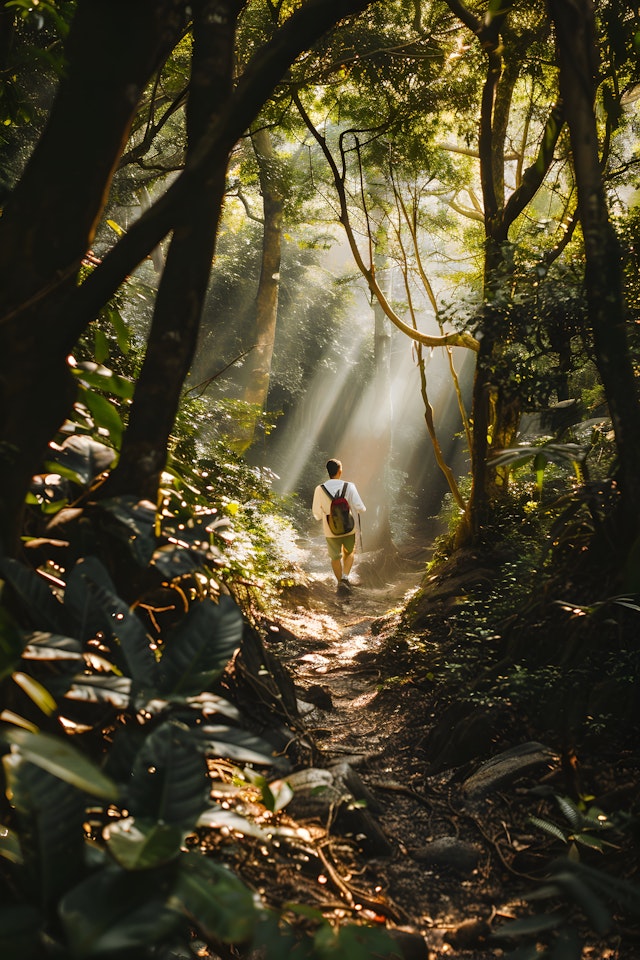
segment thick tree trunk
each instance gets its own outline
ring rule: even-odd
[[[74,283],[80,263],[89,246],[141,94],[154,71],[176,41],[184,18],[184,0],[138,0],[134,5],[124,0],[79,0],[65,50],[67,65],[48,124],[18,184],[5,204],[0,222],[0,318],[32,299],[38,299],[53,286]]]
[[[563,113],[556,105],[551,109],[537,156],[525,172],[518,187],[505,202],[504,189],[504,160],[507,129],[514,88],[520,72],[521,51],[506,29],[510,5],[507,0],[494,4],[492,14],[484,21],[477,20],[459,0],[448,0],[449,7],[476,33],[487,56],[487,68],[481,102],[479,133],[480,176],[482,188],[485,231],[485,254],[483,284],[484,305],[478,324],[481,335],[474,382],[471,419],[473,424],[472,449],[472,489],[464,521],[458,536],[460,542],[479,541],[490,528],[494,503],[504,495],[508,482],[508,472],[494,468],[490,461],[491,451],[510,445],[516,437],[520,418],[520,406],[515,391],[511,391],[496,375],[508,343],[508,333],[503,302],[508,304],[511,294],[513,267],[508,242],[509,229],[537,192],[548,170],[562,126]]]
[[[260,185],[263,202],[263,214],[264,224],[260,278],[255,303],[255,340],[244,367],[244,402],[250,406],[247,422],[239,428],[234,447],[241,454],[253,443],[258,418],[266,407],[277,323],[283,224],[283,185],[278,163],[268,131],[262,128],[251,136],[258,164]]]
[[[119,463],[104,488],[109,494],[134,492],[155,502],[161,473],[166,464],[167,444],[176,416],[182,387],[191,364],[196,346],[202,308],[209,278],[225,187],[226,156],[210,170],[201,190],[191,196],[177,217],[159,289],[143,367],[137,382],[127,430],[124,437]],[[212,120],[228,100],[232,87],[236,22],[244,0],[196,0],[192,5],[194,38],[190,91],[187,107],[187,163],[197,149]]]
[[[622,291],[621,258],[617,239],[609,218],[603,183],[594,107],[595,81],[597,70],[593,6],[590,0],[549,0],[550,13],[555,25],[561,89],[569,127],[578,193],[578,203],[584,238],[586,263],[586,283],[589,319],[592,330],[597,364],[604,387],[614,428],[619,461],[625,531],[629,541],[638,535],[640,510],[640,410],[637,387],[627,339]]]
[[[0,4],[0,70],[4,71],[8,66],[15,35],[15,13],[3,4]]]
[[[76,391],[65,362],[71,345],[65,328],[70,319],[62,304],[74,289],[79,265],[90,244],[122,146],[127,136],[141,91],[181,31],[183,0],[142,0],[133,6],[121,0],[80,0],[71,30],[66,51],[68,66],[45,131],[26,168],[23,177],[5,204],[0,224],[0,549],[14,549],[24,500],[32,475],[39,467],[47,445],[71,408]]]

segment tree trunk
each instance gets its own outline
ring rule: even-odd
[[[391,398],[391,339],[388,319],[377,299],[373,299],[375,329],[374,334],[374,352],[376,395],[376,404],[372,414],[372,430],[367,443],[367,459],[378,465],[378,475],[367,485],[366,502],[367,506],[366,521],[366,550],[371,551],[382,549],[389,550],[392,544],[392,533],[390,524],[389,507],[392,497],[390,471],[392,437],[391,424],[392,415]],[[377,268],[380,273],[380,264],[376,263]]]
[[[276,331],[280,282],[280,270],[283,222],[283,180],[268,130],[261,129],[252,135],[252,142],[258,163],[260,186],[263,202],[263,214],[264,224],[260,278],[255,303],[255,341],[243,370],[245,386],[243,400],[251,408],[243,425],[239,426],[234,448],[241,455],[253,442],[258,418],[266,407]]]
[[[8,67],[15,36],[15,13],[2,4],[0,6],[0,70],[3,71]]]
[[[517,394],[495,376],[509,340],[503,303],[509,305],[514,267],[507,239],[510,227],[537,192],[548,170],[562,126],[563,112],[555,106],[551,109],[537,156],[525,172],[519,185],[506,202],[504,194],[504,160],[507,129],[514,88],[520,73],[522,54],[519,44],[527,42],[525,37],[516,42],[509,34],[507,19],[510,9],[509,0],[499,0],[485,21],[478,20],[457,0],[448,0],[449,6],[476,34],[487,56],[487,67],[481,102],[479,137],[480,174],[483,198],[485,233],[485,254],[483,284],[484,306],[477,322],[481,336],[474,382],[472,406],[472,488],[465,519],[458,536],[459,542],[481,540],[490,527],[494,503],[505,494],[508,482],[508,471],[496,469],[490,462],[491,451],[510,445],[516,437],[520,418],[520,406]]]
[[[597,366],[604,386],[614,429],[619,462],[625,534],[629,542],[638,534],[640,503],[640,406],[638,402],[637,385],[628,345],[622,289],[621,257],[617,238],[609,219],[603,183],[594,107],[595,81],[598,69],[595,39],[593,6],[590,0],[549,0],[550,13],[555,25],[561,89],[569,127],[578,195],[578,204],[584,237],[586,266],[585,276],[589,319],[593,335]]]
[[[224,193],[227,161],[225,156],[210,170],[202,189],[191,196],[177,217],[159,289],[144,362],[138,379],[118,465],[105,485],[104,493],[134,493],[155,502],[161,473],[166,464],[168,440],[175,420],[183,384],[191,364],[196,346],[203,303],[209,278]],[[187,105],[187,162],[200,145],[201,138],[230,95],[232,86],[236,21],[244,0],[197,0],[192,5],[194,38],[189,99]]]
[[[76,389],[67,367],[69,317],[62,305],[74,289],[80,263],[89,246],[142,90],[181,32],[183,3],[175,0],[141,0],[132,7],[121,0],[80,0],[66,46],[67,66],[47,126],[19,182],[4,206],[0,229],[0,549],[13,550],[17,540],[25,495],[50,441],[72,406]]]

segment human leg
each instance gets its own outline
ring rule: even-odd
[[[342,560],[342,576],[348,577],[354,562],[355,554],[355,548],[348,552],[343,544],[342,553],[343,553]]]
[[[332,569],[338,583],[341,581],[343,573],[342,566],[342,547],[341,538],[326,538],[326,542]]]
[[[355,534],[351,534],[342,538],[341,550],[342,570],[342,581],[348,583],[348,579],[355,557]]]
[[[355,534],[350,534],[343,537],[326,538],[327,547],[332,568],[335,577],[339,585],[346,576],[347,578],[353,563],[355,552]]]

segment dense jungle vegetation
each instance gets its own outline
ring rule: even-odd
[[[638,758],[640,650],[640,244],[639,186],[640,6],[632,0],[0,0],[0,953],[3,958],[223,958],[512,957],[517,960],[631,959],[640,939]],[[396,912],[371,896],[366,912],[279,890],[268,872],[286,861],[302,873],[313,849],[348,902],[350,893],[295,810],[308,772],[308,798],[327,790],[319,748],[300,706],[329,693],[303,688],[285,662],[304,649],[293,625],[302,608],[328,633],[324,596],[308,573],[311,497],[326,458],[342,455],[367,504],[362,584],[413,577],[413,590],[373,622],[382,727],[412,756],[399,789],[426,805],[413,783],[416,763],[449,821],[481,815],[452,809],[450,792],[481,763],[523,746],[537,764],[553,755],[556,773],[531,789],[539,804],[528,818],[493,801],[480,832],[497,825],[518,842],[492,845],[521,897],[521,911],[506,934],[482,929],[421,954]],[[355,817],[368,803],[349,782],[330,801]],[[539,830],[559,846],[526,859],[525,831]],[[416,400],[417,417],[397,411],[399,385]],[[374,619],[363,590],[358,614]]]

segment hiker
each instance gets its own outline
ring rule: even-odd
[[[333,458],[325,464],[330,480],[315,487],[312,510],[314,518],[322,522],[332,569],[338,583],[338,592],[350,592],[349,574],[354,561],[356,536],[354,514],[364,512],[366,508],[354,483],[342,480],[342,462]]]

